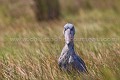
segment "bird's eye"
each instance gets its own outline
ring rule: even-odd
[[[71,30],[74,30],[74,27],[72,27]]]
[[[65,28],[65,31],[68,29],[70,28]]]
[[[71,29],[71,34],[75,35],[73,34],[75,34],[75,30],[73,26]]]
[[[67,29],[68,28],[65,28],[65,32]]]

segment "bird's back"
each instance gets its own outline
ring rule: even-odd
[[[87,71],[84,61],[76,54],[74,54],[73,57],[73,62],[71,63],[73,68],[79,72],[86,72]]]

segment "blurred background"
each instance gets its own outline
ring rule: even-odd
[[[20,80],[74,80],[78,80],[82,79],[87,80],[120,80],[120,0],[0,0],[0,80],[15,80],[13,79]],[[85,62],[88,69],[89,73],[88,75],[80,75],[74,73],[70,75],[66,73],[60,71],[57,64],[57,60],[59,56],[64,45],[64,37],[62,33],[63,27],[67,22],[71,22],[75,25],[76,31],[75,38],[96,38],[100,39],[109,38],[109,40],[96,42],[83,41],[83,42],[79,41],[75,41],[75,49],[77,53]]]
[[[120,2],[119,0],[94,0],[88,1],[90,0],[65,0],[67,1],[61,0],[51,0],[53,1],[45,0],[30,0],[26,1],[22,0],[0,0],[0,16],[2,20],[0,21],[6,22],[10,20],[11,21],[17,20],[23,18],[26,20],[32,20],[36,19],[40,21],[47,20],[51,20],[55,19],[62,18],[62,19],[69,15],[72,15],[73,16],[80,13],[80,11],[84,11],[99,10],[103,12],[107,10],[111,10],[115,12],[115,13],[119,13],[120,11],[120,6],[119,8]]]

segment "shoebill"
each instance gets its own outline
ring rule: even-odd
[[[64,48],[63,48],[60,56],[58,60],[58,64],[61,69],[65,71],[69,71],[74,70],[78,72],[87,72],[87,71],[84,61],[75,53],[74,46],[74,39],[75,29],[73,24],[69,23],[67,23],[64,27],[64,31],[63,32],[65,39],[65,44]]]

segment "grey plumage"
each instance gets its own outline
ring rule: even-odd
[[[68,23],[64,26],[64,30],[63,33],[65,37],[65,45],[58,60],[58,64],[61,69],[65,71],[71,71],[73,69],[78,71],[79,72],[87,72],[87,71],[84,61],[75,53],[74,48],[74,40],[73,42],[74,39],[75,29],[73,24],[69,23]]]

